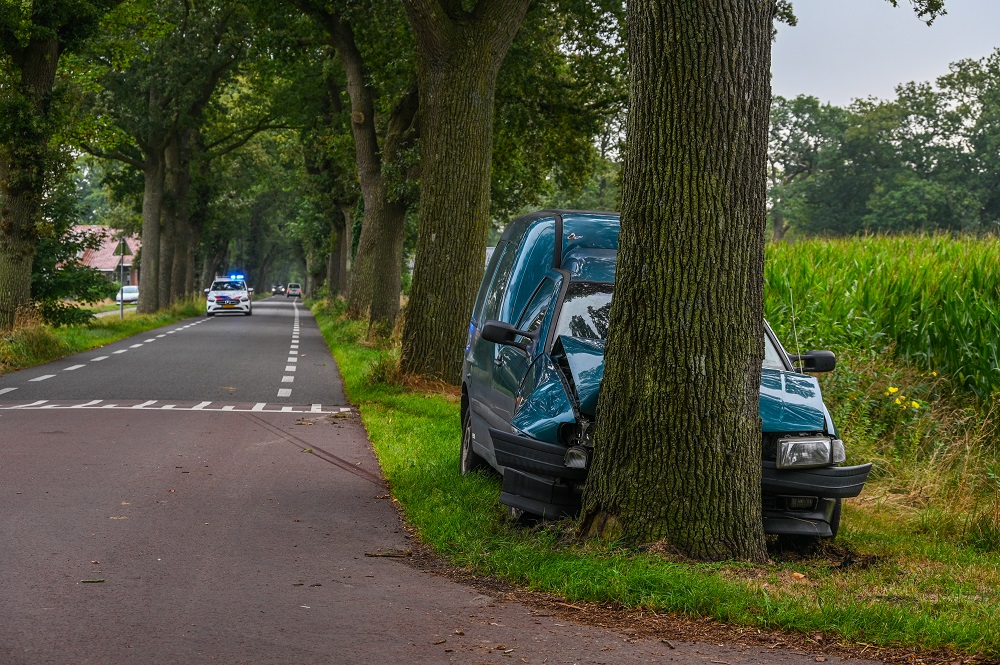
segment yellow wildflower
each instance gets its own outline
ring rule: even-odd
[[[900,398],[896,398],[894,402],[895,404],[900,405],[902,404],[902,402]]]
[[[931,373],[932,377],[937,377],[937,375],[938,375],[936,371],[932,371]]]
[[[893,394],[898,393],[899,389],[898,387],[888,386],[886,394],[889,395]]]
[[[914,400],[910,402],[910,406],[914,409],[919,409],[920,407],[920,403]]]

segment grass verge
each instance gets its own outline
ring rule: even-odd
[[[572,521],[546,523],[529,529],[508,524],[498,502],[499,479],[492,475],[458,475],[459,407],[456,395],[378,382],[396,351],[364,345],[365,327],[343,319],[335,304],[320,302],[311,307],[343,374],[347,396],[357,405],[387,479],[408,523],[422,540],[454,564],[479,574],[498,576],[530,589],[548,591],[574,601],[617,604],[623,607],[707,617],[739,625],[824,635],[827,643],[839,641],[916,649],[946,649],[993,658],[1000,654],[1000,557],[995,550],[973,546],[932,528],[914,529],[896,503],[848,503],[838,543],[807,557],[775,555],[775,562],[764,567],[731,562],[708,564],[681,560],[659,553],[577,541]],[[883,479],[867,490],[878,495]]]
[[[113,316],[97,318],[85,325],[54,328],[43,324],[37,320],[20,320],[12,331],[0,334],[0,375],[16,370],[31,367],[73,354],[96,348],[121,339],[203,313],[203,304],[199,299],[178,303],[166,310],[151,315],[131,315],[122,320]]]

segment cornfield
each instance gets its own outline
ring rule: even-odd
[[[947,373],[953,382],[986,398],[1000,388],[1000,239],[958,238],[939,236],[872,237],[831,240],[812,240],[789,244],[773,244],[768,247],[765,273],[766,317],[790,352],[818,348],[835,350],[849,348],[881,353],[893,348],[897,356],[921,368]]]

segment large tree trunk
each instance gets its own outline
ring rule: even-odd
[[[19,309],[28,305],[31,299],[31,274],[34,255],[42,223],[42,204],[45,175],[49,152],[49,107],[60,51],[59,43],[54,39],[32,39],[11,58],[20,76],[11,89],[0,92],[5,101],[4,127],[0,133],[0,330],[11,329]]]
[[[401,365],[405,372],[458,383],[472,304],[483,273],[489,218],[491,161],[496,77],[526,12],[529,0],[481,0],[471,13],[466,13],[459,3],[450,3],[447,11],[435,0],[403,0],[417,40],[420,94],[421,176],[419,229],[411,295],[404,322]]]
[[[371,329],[375,334],[386,335],[391,332],[399,311],[399,298],[401,291],[401,273],[402,251],[407,205],[387,201],[387,194],[384,190],[384,180],[380,175],[381,186],[371,198],[369,207],[367,198],[358,250],[354,265],[348,302],[350,312],[367,317]]]
[[[397,200],[390,192],[391,185],[383,171],[383,163],[396,160],[412,133],[411,128],[417,109],[417,96],[413,93],[407,94],[397,103],[388,122],[381,151],[375,120],[374,91],[369,84],[361,54],[357,47],[351,25],[340,16],[311,9],[327,30],[343,66],[347,81],[347,91],[351,101],[352,119],[351,125],[359,180],[364,202],[363,224],[348,299],[348,314],[367,318],[371,330],[379,334],[390,333],[398,314],[401,285],[401,266],[405,216],[410,202]]]
[[[149,91],[148,105],[150,122],[150,130],[142,143],[144,156],[143,167],[144,187],[142,208],[141,257],[141,274],[140,295],[136,312],[143,314],[153,313],[166,306],[166,302],[161,300],[161,218],[163,214],[165,181],[166,177],[165,148],[162,132],[155,131],[159,125],[162,113],[162,96],[157,89],[153,88]]]
[[[342,203],[337,205],[342,213],[342,222],[333,224],[334,228],[331,234],[331,252],[328,260],[327,277],[327,283],[331,296],[342,296],[347,293],[349,281],[349,260],[351,248],[352,206]]]
[[[631,99],[624,166],[620,249],[604,376],[598,408],[593,461],[584,496],[583,533],[602,533],[629,543],[661,541],[686,554],[701,559],[766,560],[761,509],[761,435],[757,408],[763,351],[763,270],[765,235],[765,165],[768,131],[770,43],[774,0],[652,0],[628,4]]]
[[[186,297],[186,283],[188,276],[188,262],[190,258],[194,234],[191,226],[189,197],[191,177],[191,131],[178,131],[167,151],[167,179],[168,199],[173,207],[172,214],[174,227],[173,263],[171,272],[170,303]]]

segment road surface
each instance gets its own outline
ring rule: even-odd
[[[344,398],[336,366],[310,313],[294,300],[273,298],[255,303],[253,316],[221,316],[188,320],[62,360],[0,377],[0,664],[291,663],[815,663],[815,654],[633,639],[612,631],[574,624],[419,570],[393,555],[413,547],[391,501],[358,418]]]

